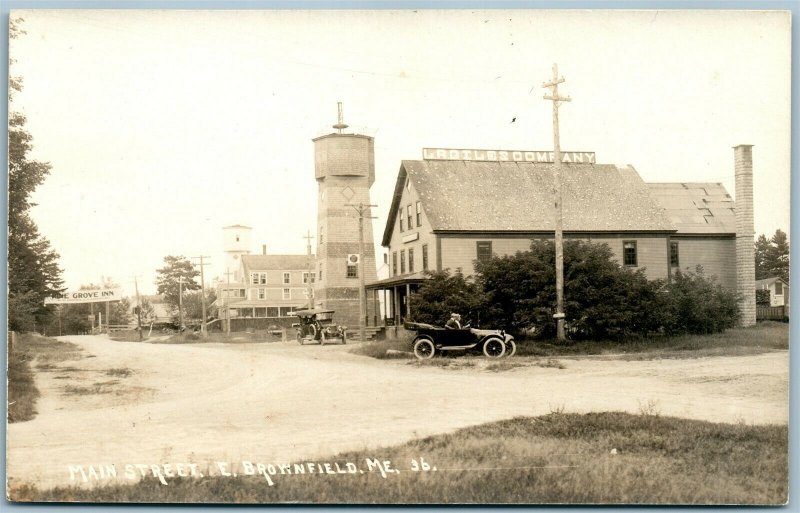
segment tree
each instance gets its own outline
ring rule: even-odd
[[[789,254],[790,250],[788,241],[787,234],[778,228],[774,235],[768,240],[764,234],[759,236],[755,244],[755,257],[756,279],[763,279],[775,277],[779,277],[788,283],[789,277]]]
[[[473,281],[464,277],[459,268],[453,275],[448,271],[425,271],[428,278],[408,300],[413,317],[413,321],[438,325],[443,325],[449,318],[451,313],[460,313],[465,321],[479,325],[483,301],[480,289]]]
[[[183,300],[184,313],[187,319],[202,319],[202,294],[200,290],[194,291],[185,294]],[[216,299],[216,295],[214,290],[206,290],[206,312],[209,317],[211,311],[210,306]]]
[[[150,324],[155,321],[156,314],[155,313],[155,309],[148,299],[145,298],[141,300],[139,305],[140,313],[139,313],[142,325]]]
[[[9,161],[8,194],[8,262],[9,330],[31,330],[46,323],[52,316],[55,307],[44,305],[44,299],[64,291],[58,260],[59,256],[50,246],[49,241],[40,234],[36,225],[29,215],[32,205],[31,196],[37,187],[43,183],[51,169],[50,164],[31,160],[28,153],[32,150],[32,137],[25,129],[26,118],[21,113],[12,111],[9,115],[8,157]],[[22,89],[22,80],[18,77],[11,77],[9,83],[9,103],[13,98],[13,93]],[[13,19],[10,24],[10,38],[16,38],[25,33],[20,27],[21,19]]]
[[[177,311],[179,304],[179,291],[187,292],[200,289],[200,285],[194,280],[200,275],[199,271],[195,269],[194,265],[185,256],[166,256],[164,259],[165,266],[157,271],[158,274],[156,282],[157,288],[157,293],[163,296],[165,302],[170,306],[173,311]],[[183,282],[182,287],[178,284],[182,277]]]

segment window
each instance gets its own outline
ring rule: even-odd
[[[264,307],[256,307],[255,310],[255,317],[263,318],[266,317],[266,308]]]
[[[283,275],[283,283],[286,284],[290,284],[291,279],[290,278],[291,276],[289,272],[284,272]]]
[[[399,231],[402,232],[404,231],[404,218],[402,214],[402,211],[400,211],[399,220]]]
[[[252,284],[258,284],[259,282],[259,274],[257,273],[251,273]]]
[[[292,307],[280,307],[279,311],[280,317],[286,317],[290,316],[290,313],[295,309]]]
[[[258,299],[265,299],[265,288],[259,288],[258,291]]]
[[[482,262],[490,260],[492,257],[492,241],[477,241],[476,244],[476,251],[477,259]]]
[[[279,317],[279,308],[277,307],[267,307],[267,311],[266,316],[269,317]]]
[[[782,282],[778,281],[779,282],[775,282],[775,295],[783,295],[783,286]]]
[[[413,228],[412,211],[412,205],[408,205],[406,210],[407,214],[407,224],[409,229]]]
[[[319,272],[319,278],[321,282],[323,278],[323,269],[322,265],[320,265]]]
[[[418,200],[416,203],[416,223],[417,227],[421,227],[421,204]]]
[[[427,244],[422,246],[422,267],[424,271],[428,270],[428,248]]]
[[[310,283],[314,283],[315,281],[315,273],[311,272],[311,273],[307,272],[303,272],[303,283],[308,285],[309,281],[309,276],[310,278]]]
[[[282,296],[284,300],[287,300],[291,298],[290,288],[283,288],[283,292]]]
[[[357,278],[358,276],[358,265],[349,265],[348,263],[347,267],[346,276],[348,278]]]
[[[392,275],[395,276],[398,274],[397,270],[397,253],[396,251],[392,253]]]
[[[414,271],[414,252],[413,248],[409,248],[408,251],[408,261],[409,273],[413,273]]]
[[[670,265],[673,267],[679,267],[679,246],[678,242],[670,242]]]
[[[266,284],[267,282],[267,273],[261,273],[260,276],[260,284]]]
[[[319,244],[323,244],[324,242],[324,226],[320,226],[319,231]]]
[[[405,274],[405,261],[406,263],[405,254],[405,250],[401,250],[400,255],[400,272],[401,274]]]
[[[637,243],[634,241],[623,241],[623,261],[624,265],[629,266],[638,266],[637,253]]]

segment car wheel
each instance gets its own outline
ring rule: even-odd
[[[414,354],[417,358],[422,360],[429,359],[433,357],[435,353],[435,347],[433,343],[430,339],[426,338],[419,338],[414,344],[413,350]]]
[[[495,337],[491,337],[484,342],[483,347],[483,351],[484,355],[490,358],[498,358],[502,357],[505,353],[506,349],[505,343],[499,338]]]
[[[514,341],[515,340],[509,340],[505,343],[506,347],[505,356],[509,357],[513,356],[516,352],[516,345]]]

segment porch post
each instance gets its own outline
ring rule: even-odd
[[[410,300],[409,302],[411,290],[410,289],[410,283],[406,283],[406,318],[410,317]]]

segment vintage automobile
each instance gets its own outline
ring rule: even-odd
[[[505,356],[513,356],[516,351],[516,345],[513,337],[502,330],[496,330],[474,329],[467,326],[461,329],[452,329],[434,326],[429,324],[406,322],[404,328],[418,332],[412,342],[414,355],[420,359],[430,359],[438,352],[453,351],[465,351],[482,353],[488,358],[499,358]]]
[[[333,323],[334,310],[310,309],[294,311],[294,315],[298,317],[299,322],[292,325],[297,331],[297,341],[302,345],[306,343],[318,343],[322,345],[332,342],[337,342],[342,344],[346,344],[346,327]]]

